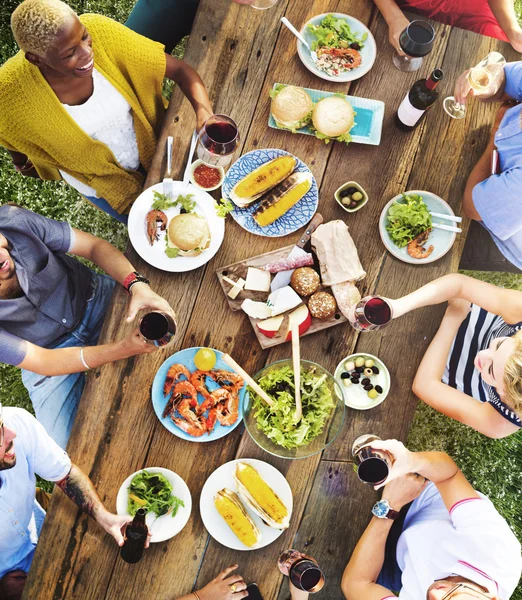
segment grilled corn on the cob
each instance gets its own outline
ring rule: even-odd
[[[214,503],[217,510],[240,541],[250,548],[255,547],[261,539],[261,534],[257,527],[248,514],[236,493],[224,488],[216,493],[214,497]]]
[[[299,172],[293,173],[267,194],[253,214],[253,217],[261,227],[269,225],[286,213],[291,208],[310,190],[312,183],[312,174]]]
[[[250,173],[236,184],[230,193],[230,198],[237,206],[242,207],[246,206],[263,195],[291,174],[297,165],[297,162],[294,156],[285,155],[274,159],[260,166]]]

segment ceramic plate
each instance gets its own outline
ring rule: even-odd
[[[322,79],[339,83],[347,82],[355,80],[366,74],[373,66],[377,53],[377,49],[374,37],[368,28],[360,21],[348,15],[340,13],[325,13],[316,16],[311,19],[305,24],[301,30],[301,34],[310,46],[316,38],[308,29],[308,24],[319,25],[326,15],[332,14],[337,18],[344,19],[348,24],[353,32],[359,34],[367,33],[367,38],[364,43],[364,46],[360,52],[362,61],[360,66],[350,71],[348,71],[338,76],[331,76],[316,67],[310,56],[308,49],[297,39],[297,47],[299,58],[306,68],[314,74]]]
[[[159,183],[143,191],[133,204],[129,213],[128,228],[130,240],[135,250],[146,262],[159,269],[172,272],[183,272],[193,270],[207,263],[218,251],[223,241],[225,228],[224,219],[216,215],[214,200],[208,193],[190,184],[187,188],[183,182],[174,181],[173,185],[174,199],[179,195],[193,194],[196,202],[195,212],[204,216],[207,220],[211,236],[211,242],[209,248],[197,256],[169,258],[165,253],[166,243],[164,237],[166,233],[160,232],[160,239],[150,246],[146,233],[146,216],[149,211],[153,202],[153,191],[163,192],[163,184]],[[180,212],[180,208],[176,207],[164,211],[169,220]]]
[[[202,521],[210,535],[217,541],[228,548],[245,551],[258,549],[267,546],[277,539],[285,531],[269,527],[248,507],[244,505],[248,513],[258,528],[262,536],[259,545],[254,548],[249,548],[241,542],[226,523],[215,507],[214,502],[214,495],[219,491],[225,488],[235,492],[237,491],[233,476],[237,463],[242,462],[250,464],[254,467],[265,481],[279,497],[288,509],[290,516],[293,508],[293,498],[291,489],[285,477],[273,466],[263,461],[252,459],[242,459],[228,462],[218,468],[209,476],[202,489],[200,500],[200,509]]]
[[[384,114],[385,104],[381,101],[345,95],[345,99],[351,104],[356,114],[355,119],[355,123],[350,132],[352,138],[352,142],[357,143],[373,145],[380,145]],[[337,94],[329,92],[306,88],[302,88],[309,94],[313,102],[315,103],[324,98],[332,96]],[[297,133],[316,136],[309,126],[297,130]],[[271,114],[270,114],[268,123],[271,128],[280,129],[277,125]],[[280,85],[286,85],[284,84],[275,83],[273,89]]]
[[[281,217],[266,227],[260,227],[252,216],[259,204],[259,200],[244,208],[235,206],[231,214],[239,225],[251,233],[262,236],[271,237],[280,237],[291,234],[307,224],[311,220],[317,209],[318,203],[318,188],[314,177],[312,175],[312,187],[302,199]],[[291,154],[283,150],[275,149],[253,150],[238,159],[232,166],[228,172],[222,187],[222,191],[225,198],[229,198],[229,194],[233,187],[242,179],[255,169],[267,162],[278,157]],[[295,172],[310,172],[310,170],[299,158],[295,157],[297,161]]]
[[[231,426],[223,426],[217,421],[213,430],[210,434],[205,434],[199,437],[193,437],[175,425],[169,416],[163,418],[162,415],[167,402],[163,395],[163,388],[167,373],[171,365],[178,363],[184,365],[191,373],[197,369],[194,363],[194,357],[196,353],[200,348],[196,347],[182,350],[169,357],[160,367],[154,379],[152,387],[152,402],[154,410],[158,418],[165,427],[176,436],[191,442],[205,442],[217,440],[225,436],[237,427],[242,419],[242,407],[244,396],[246,392],[246,385],[242,388],[239,394],[239,415],[237,421]],[[214,369],[221,369],[230,371],[230,368],[221,360],[222,352],[215,350],[217,361]],[[220,387],[209,378],[207,378],[207,386],[210,392]],[[203,397],[198,393],[198,403],[203,402]],[[182,380],[186,380],[183,376]]]
[[[160,473],[166,477],[172,485],[173,489],[173,494],[183,501],[184,506],[179,506],[176,515],[173,517],[169,514],[158,517],[153,513],[146,514],[146,523],[152,535],[150,539],[151,543],[162,542],[171,538],[178,534],[184,527],[188,521],[191,513],[192,505],[191,493],[188,487],[182,478],[172,471],[164,468],[156,467],[150,467],[136,472],[129,476],[121,486],[117,496],[116,505],[116,510],[118,515],[130,515],[127,509],[128,503],[128,492],[131,482],[135,475],[145,470],[150,473]]]
[[[376,407],[386,399],[390,389],[390,375],[388,370],[382,361],[375,356],[370,354],[359,353],[346,356],[338,365],[334,375],[335,379],[342,390],[346,406],[359,410],[367,410]],[[341,377],[341,374],[346,371],[345,363],[349,361],[354,361],[359,357],[363,357],[365,360],[372,359],[379,370],[379,374],[374,375],[369,379],[373,385],[380,385],[384,391],[374,399],[369,398],[366,392],[360,384],[352,384],[349,386],[345,386]],[[362,373],[361,380],[365,377]]]
[[[388,251],[401,261],[417,265],[431,263],[443,257],[451,248],[456,238],[456,233],[442,230],[432,229],[425,247],[434,246],[434,250],[427,258],[421,259],[416,259],[410,256],[407,251],[407,247],[400,248],[395,245],[386,230],[388,209],[396,200],[400,200],[403,197],[401,193],[395,197],[386,204],[380,216],[379,225],[379,232],[382,240]],[[455,216],[453,211],[449,205],[442,199],[431,192],[415,190],[404,192],[408,195],[416,194],[421,196],[430,211]],[[459,225],[433,216],[433,223],[439,223],[449,225]]]

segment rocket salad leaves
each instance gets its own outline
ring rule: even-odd
[[[312,43],[312,51],[322,47],[337,48],[348,48],[352,44],[358,44],[360,49],[364,47],[364,43],[368,36],[367,31],[360,35],[353,32],[345,19],[340,18],[336,18],[333,14],[329,14],[322,20],[320,25],[308,24],[308,30],[317,38]]]
[[[403,199],[395,201],[389,208],[387,217],[388,221],[386,228],[392,241],[400,248],[404,247],[417,236],[432,227],[431,213],[420,195],[416,194],[407,195],[403,193]]]
[[[134,516],[139,508],[143,508],[148,512],[154,513],[159,517],[169,513],[175,517],[180,506],[184,507],[184,502],[173,494],[173,487],[166,477],[160,473],[153,473],[143,470],[134,476],[129,487],[128,507],[128,511],[131,516]]]

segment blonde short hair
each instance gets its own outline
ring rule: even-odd
[[[24,0],[13,12],[11,16],[11,26],[15,40],[22,51],[34,53],[39,56],[45,56],[53,44],[56,36],[60,30],[76,13],[66,3],[59,0]]]
[[[506,362],[504,372],[505,399],[507,404],[516,412],[518,416],[522,418],[522,331],[519,331],[513,338],[515,342],[515,349]]]

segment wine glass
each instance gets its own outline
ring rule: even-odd
[[[255,0],[255,1],[252,5],[251,3],[252,8],[260,10],[265,10],[272,7],[273,6],[279,1],[277,0]]]
[[[498,52],[491,52],[473,68],[468,71],[467,80],[470,86],[474,91],[474,96],[486,98],[493,96],[499,89],[503,79],[503,71],[506,61],[502,54]],[[466,113],[466,106],[458,102],[453,95],[444,99],[443,105],[444,109],[449,116],[455,119],[461,119],[465,117]]]
[[[435,37],[435,31],[429,22],[422,20],[413,20],[409,24],[403,31],[399,38],[400,47],[407,56],[401,56],[396,52],[393,56],[393,64],[400,70],[406,72],[413,72],[418,70],[421,66],[423,61],[423,57],[429,54],[432,50]]]
[[[198,135],[197,156],[206,164],[213,167],[226,167],[230,164],[233,154],[239,143],[239,134],[237,125],[229,116],[217,114],[219,115],[212,115],[204,124]]]
[[[355,305],[351,307],[348,315],[348,319],[353,328],[361,332],[368,331],[376,331],[386,326],[392,319],[393,311],[391,306],[387,300],[379,296],[366,296]]]

